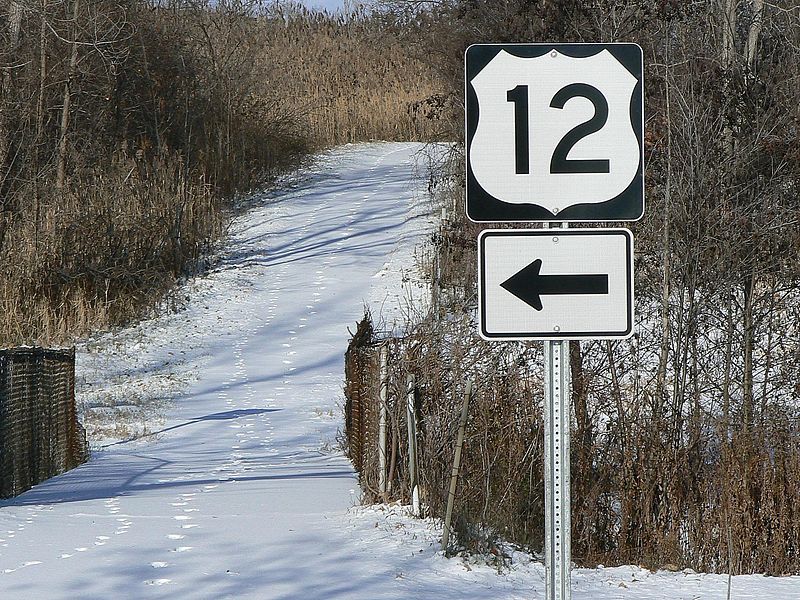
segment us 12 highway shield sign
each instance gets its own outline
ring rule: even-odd
[[[627,221],[639,219],[643,213],[643,66],[641,47],[634,44],[482,44],[470,46],[466,52],[467,215],[477,222],[517,221]]]

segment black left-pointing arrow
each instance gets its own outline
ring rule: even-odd
[[[546,275],[539,274],[542,264],[541,258],[536,260],[499,285],[540,312],[543,308],[541,296],[546,295],[608,294],[608,274],[568,274]]]

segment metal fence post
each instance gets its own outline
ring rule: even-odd
[[[387,458],[386,453],[387,421],[388,375],[388,355],[387,344],[382,344],[380,351],[380,394],[379,417],[378,452],[379,462],[379,491],[382,501],[387,501]]]
[[[415,380],[414,375],[408,375],[407,380],[407,418],[408,440],[409,462],[410,487],[412,495],[412,511],[415,516],[419,516],[420,512],[418,483],[417,478],[417,432],[416,411],[414,394]]]

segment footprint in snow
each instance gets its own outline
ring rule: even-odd
[[[18,567],[14,569],[5,569],[3,572],[7,574],[12,573],[21,569],[31,566],[42,564],[42,562],[40,561],[29,561],[22,564]]]

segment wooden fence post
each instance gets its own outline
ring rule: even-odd
[[[442,548],[446,555],[448,550],[452,513],[457,483],[460,467],[461,455],[465,433],[469,402],[472,392],[472,382],[468,380],[466,384],[459,424],[457,439],[450,482],[442,540]]]

